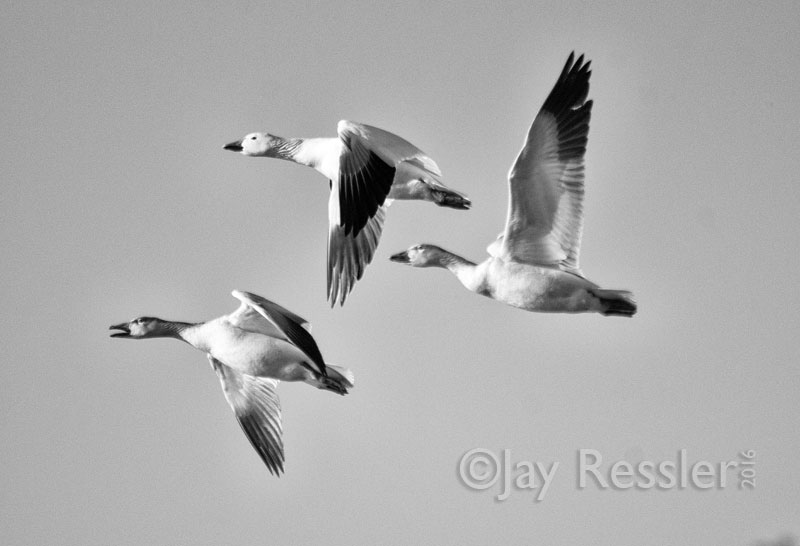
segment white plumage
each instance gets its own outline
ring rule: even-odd
[[[516,307],[531,311],[576,313],[596,311],[606,315],[632,316],[637,310],[631,292],[602,289],[584,277],[579,266],[580,243],[583,227],[584,159],[593,102],[587,101],[591,63],[570,54],[561,75],[533,122],[520,152],[509,172],[509,202],[505,229],[487,249],[490,257],[479,265],[433,245],[418,245],[391,257],[393,261],[419,267],[441,267],[449,269],[470,290]]]
[[[224,148],[248,156],[284,159],[314,168],[330,180],[327,286],[328,298],[333,306],[336,302],[343,304],[347,296],[372,259],[381,235],[387,207],[391,200],[427,200],[442,206],[467,210],[471,204],[466,196],[447,187],[441,182],[441,172],[436,162],[414,145],[396,135],[372,126],[341,120],[338,125],[338,138],[282,138],[266,133],[250,133],[240,140],[227,144]]]
[[[120,330],[111,337],[138,339],[170,337],[182,340],[204,352],[219,378],[224,394],[244,432],[272,474],[279,475],[283,470],[284,456],[280,403],[276,391],[279,381],[303,381],[319,388],[345,395],[354,383],[352,371],[326,364],[309,330],[310,326],[307,321],[275,303],[251,293],[235,290],[231,293],[242,302],[234,312],[209,321],[195,324],[171,321],[150,317],[140,317],[129,322],[110,326],[111,330]]]

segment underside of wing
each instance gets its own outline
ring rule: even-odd
[[[284,470],[284,449],[282,437],[281,409],[276,390],[279,381],[274,379],[250,376],[240,373],[208,355],[209,360],[220,381],[226,399],[233,410],[237,420],[248,439],[271,473],[279,476]]]
[[[317,372],[323,375],[327,375],[325,363],[317,345],[309,331],[310,324],[302,318],[281,306],[260,296],[245,291],[233,290],[232,295],[248,306],[275,326],[285,338],[303,352],[311,361]]]
[[[338,302],[341,306],[356,283],[362,276],[366,267],[372,260],[381,235],[386,209],[386,204],[377,209],[375,215],[371,217],[357,234],[347,234],[345,229],[339,224],[331,222],[329,226],[327,262],[327,287],[328,299],[333,307]]]
[[[490,253],[508,260],[557,267],[579,273],[579,252],[583,221],[584,161],[592,104],[587,98],[589,89],[590,61],[585,63],[582,54],[575,62],[573,53],[569,57],[558,80],[532,124],[523,147],[509,173],[509,205],[506,226],[502,236],[489,247]]]

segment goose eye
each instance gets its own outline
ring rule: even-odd
[[[256,140],[257,137],[256,136],[252,136],[251,139],[252,140]]]

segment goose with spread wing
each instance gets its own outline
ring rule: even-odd
[[[324,138],[284,138],[262,132],[250,133],[240,140],[225,145],[224,149],[255,157],[269,157],[287,160],[314,168],[330,180],[327,282],[327,294],[331,305],[342,304],[373,258],[382,231],[387,207],[392,199],[430,201],[440,206],[468,210],[472,204],[466,196],[447,187],[441,181],[441,172],[436,162],[411,143],[394,134],[368,125],[343,120],[338,123],[338,137]]]
[[[281,408],[276,390],[280,381],[303,381],[318,388],[345,395],[354,384],[353,373],[346,369],[326,364],[315,341],[311,335],[309,322],[275,303],[251,293],[235,290],[231,294],[242,302],[234,312],[202,323],[175,322],[152,317],[140,317],[129,322],[112,325],[110,330],[118,330],[110,337],[136,339],[169,337],[181,340],[204,352],[220,380],[223,392],[245,434],[271,473],[279,476],[284,467]]]
[[[467,289],[527,311],[572,313],[598,312],[604,315],[633,316],[638,308],[630,291],[603,289],[585,277],[579,267],[579,251],[583,225],[584,161],[592,103],[588,98],[591,61],[584,62],[583,54],[576,61],[573,52],[569,57],[557,82],[535,118],[520,152],[509,172],[509,204],[505,229],[488,248],[489,258],[479,265],[433,245],[417,245],[392,256],[392,261],[417,267],[439,267],[449,269]]]

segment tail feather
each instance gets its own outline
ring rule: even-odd
[[[354,387],[354,377],[353,372],[348,369],[328,364],[326,365],[327,371],[327,376],[319,376],[313,382],[309,381],[318,388],[335,392],[341,395],[349,394],[347,390]]]
[[[338,366],[327,364],[328,374],[333,377],[338,379],[342,382],[349,388],[354,388],[354,381],[355,381],[353,372],[349,369]]]
[[[432,191],[436,204],[440,206],[462,210],[469,210],[471,207],[471,203],[470,199],[454,194],[447,194],[437,191]]]
[[[621,290],[593,289],[592,292],[600,301],[602,306],[600,313],[605,316],[619,316],[632,317],[637,311],[637,306],[632,293],[629,291]]]
[[[471,208],[471,201],[466,195],[446,187],[443,184],[430,181],[427,181],[433,201],[436,205],[462,210],[467,210]]]

